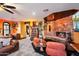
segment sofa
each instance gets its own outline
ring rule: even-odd
[[[52,56],[66,56],[66,53],[65,48],[66,48],[64,44],[56,42],[48,42],[46,43],[47,47],[46,45],[46,51],[47,55]]]
[[[1,48],[0,49],[0,56],[5,56],[12,53],[13,52],[17,51],[19,48],[19,44],[18,40],[10,40],[10,44]]]

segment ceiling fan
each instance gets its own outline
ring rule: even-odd
[[[0,7],[6,11],[12,14],[14,14],[14,12],[9,9],[16,9],[16,7],[14,6],[7,5],[4,3],[0,3]]]

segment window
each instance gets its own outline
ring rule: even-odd
[[[79,12],[77,12],[77,13],[73,15],[73,26],[74,30],[79,32]]]
[[[3,24],[4,28],[4,33],[3,31],[4,35],[4,36],[8,36],[10,31],[9,24],[10,23],[5,23]]]
[[[51,26],[49,24],[49,33],[51,30]]]

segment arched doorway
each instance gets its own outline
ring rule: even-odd
[[[4,22],[3,25],[3,36],[9,36],[10,32],[10,24],[8,22]]]

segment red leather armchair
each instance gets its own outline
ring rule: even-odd
[[[47,43],[46,51],[47,55],[52,56],[66,56],[65,45],[61,43],[55,42],[47,42],[46,45]]]

